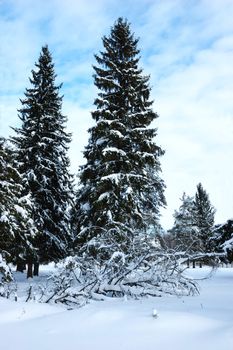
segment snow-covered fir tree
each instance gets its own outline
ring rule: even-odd
[[[197,189],[194,200],[194,208],[193,217],[196,228],[197,226],[199,239],[201,243],[201,250],[206,253],[212,250],[210,242],[211,238],[213,234],[214,222],[214,218],[216,210],[211,203],[209,197],[207,193],[203,188],[202,184],[200,182],[197,186]]]
[[[224,255],[221,259],[226,262],[233,262],[233,219],[228,219],[225,223],[216,225],[214,228],[212,238],[211,236],[210,242],[211,250],[221,253],[221,252],[225,252],[225,258]]]
[[[13,280],[12,272],[11,271],[9,266],[6,262],[1,253],[0,254],[0,296],[5,296],[5,294],[4,285],[9,282]]]
[[[180,205],[179,209],[174,211],[174,223],[173,227],[169,232],[174,242],[173,246],[174,246],[177,251],[182,251],[191,254],[195,252],[199,252],[201,247],[201,242],[198,236],[198,230],[195,224],[194,217],[194,198],[187,195],[184,192],[181,199],[182,204]]]
[[[85,244],[86,253],[104,260],[110,258],[115,251],[123,253],[128,252],[137,232],[145,235],[150,227],[158,225],[160,207],[165,205],[164,190],[165,186],[161,176],[160,157],[164,152],[154,141],[157,130],[148,126],[159,116],[153,111],[150,96],[149,77],[142,74],[142,70],[139,66],[139,57],[138,40],[131,31],[128,21],[119,17],[112,28],[109,36],[104,36],[103,41],[104,50],[95,56],[97,63],[95,67],[94,82],[99,91],[95,102],[96,110],[91,113],[96,125],[89,130],[90,135],[89,142],[84,153],[86,164],[80,169],[80,185],[77,197],[76,214],[77,246],[82,248]]]
[[[22,123],[21,128],[15,128],[17,135],[11,138],[16,147],[18,161],[20,162],[20,172],[24,182],[25,193],[31,195],[33,202],[33,217],[39,232],[34,243],[39,253],[39,258],[40,262],[47,262],[53,260],[57,260],[66,256],[70,240],[69,217],[69,209],[72,199],[72,178],[69,172],[69,159],[67,155],[68,145],[72,137],[65,131],[67,119],[62,113],[62,98],[59,94],[61,85],[55,85],[55,77],[54,66],[51,55],[47,46],[43,46],[36,68],[32,72],[32,78],[30,78],[31,87],[25,90],[25,99],[21,100],[22,107],[19,111],[19,117]]]
[[[200,263],[205,262],[216,264],[218,258],[215,254],[215,250],[213,246],[213,233],[215,209],[211,204],[208,195],[200,183],[197,186],[197,191],[194,197],[188,196],[184,193],[181,199],[182,203],[179,209],[174,214],[174,225],[172,229],[168,231],[169,237],[171,240],[172,247],[174,247],[176,251],[182,251],[187,253],[192,259],[195,267],[195,259],[199,259]]]
[[[14,152],[9,146],[4,138],[0,137],[0,253],[5,257],[6,261],[18,264],[25,263],[36,254],[33,249],[33,241],[36,235],[37,231],[31,216],[32,210],[32,205],[30,200],[30,196],[23,196],[23,186],[20,175],[17,169],[17,164],[14,158]]]

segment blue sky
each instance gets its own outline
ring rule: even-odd
[[[164,179],[167,186],[166,194],[168,207],[163,213],[162,224],[167,228],[172,226],[174,209],[178,208],[183,191],[190,195],[194,194],[197,183],[201,182],[210,195],[210,199],[217,209],[216,222],[221,222],[233,216],[233,75],[233,0],[95,0],[0,0],[0,30],[1,36],[0,59],[0,134],[6,136],[12,133],[10,126],[20,125],[16,110],[20,107],[19,98],[23,98],[24,89],[29,86],[28,78],[38,58],[42,45],[48,44],[54,59],[57,76],[57,83],[63,82],[62,92],[64,96],[63,111],[69,118],[68,130],[74,133],[70,151],[73,172],[77,172],[79,165],[83,163],[82,152],[88,140],[87,130],[92,124],[90,113],[96,93],[92,78],[92,66],[95,62],[93,55],[102,49],[101,37],[108,34],[111,26],[120,15],[129,19],[136,37],[140,37],[141,63],[145,73],[151,75],[152,97],[154,101],[154,109],[161,117],[155,122],[158,129],[157,141],[166,151],[165,156],[161,159]]]

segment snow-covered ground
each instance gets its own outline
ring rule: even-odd
[[[82,308],[74,310],[66,310],[62,307],[32,302],[27,303],[20,301],[14,302],[0,297],[0,350],[7,350],[103,350],[155,350],[159,349],[164,350],[233,350],[233,268],[221,268],[209,279],[200,281],[201,291],[200,296],[179,298],[175,297],[151,298],[139,300],[114,300],[93,302]],[[188,270],[193,277],[200,278],[207,273],[207,269]],[[157,312],[159,317],[152,317]]]

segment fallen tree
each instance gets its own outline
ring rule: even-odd
[[[41,301],[46,302],[62,303],[68,306],[83,306],[90,300],[103,300],[110,297],[142,298],[147,296],[160,297],[166,294],[181,296],[186,296],[198,294],[199,292],[197,281],[189,277],[186,272],[187,268],[187,261],[204,258],[204,255],[199,254],[196,256],[188,254],[184,252],[166,251],[156,248],[151,247],[150,251],[134,257],[119,251],[113,252],[110,258],[103,264],[93,257],[84,257],[76,256],[67,258],[57,266],[56,272],[49,277],[47,286],[41,296]],[[218,256],[209,254],[208,259],[213,261],[213,267],[217,266]]]

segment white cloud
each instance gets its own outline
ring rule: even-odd
[[[71,165],[71,169],[72,173],[77,173],[79,166],[85,162],[83,155],[84,148],[87,144],[87,141],[89,137],[88,133],[88,129],[93,125],[93,121],[91,117],[91,113],[90,109],[80,107],[77,103],[65,102],[63,110],[65,115],[69,116],[67,126],[67,130],[72,133],[72,142],[69,153],[70,157],[72,161]]]
[[[233,188],[230,183],[233,176],[233,164],[231,160],[233,156],[233,102],[232,98],[233,84],[233,69],[232,65],[233,51],[229,45],[233,37],[228,36],[217,40],[208,49],[200,50],[194,53],[193,62],[179,70],[179,66],[170,74],[159,81],[159,85],[155,93],[158,109],[161,115],[159,122],[159,139],[161,143],[166,144],[166,154],[163,161],[164,174],[168,188],[167,193],[168,204],[175,209],[179,204],[177,200],[183,191],[194,193],[196,184],[201,181],[209,193],[213,203],[218,210],[216,215],[217,221],[222,221],[232,216]],[[165,220],[172,220],[165,215]]]

